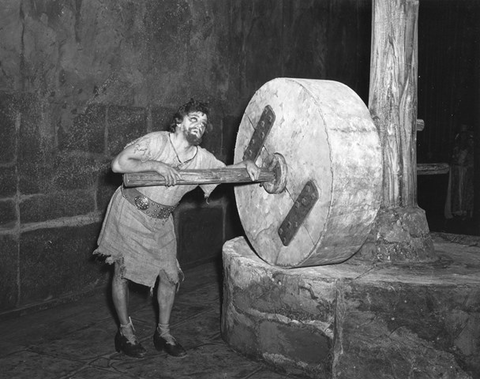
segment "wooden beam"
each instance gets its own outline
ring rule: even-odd
[[[434,175],[445,174],[449,173],[450,169],[450,168],[449,164],[445,163],[426,163],[422,164],[417,164],[417,175]]]
[[[251,183],[252,181],[245,168],[220,168],[220,169],[186,170],[179,170],[181,176],[176,185],[191,185],[210,184],[233,183]],[[123,174],[123,182],[126,187],[153,186],[164,186],[166,182],[163,176],[155,172],[143,172],[139,173],[133,173]],[[261,168],[260,176],[256,182],[272,182],[276,178],[274,173],[265,168]]]

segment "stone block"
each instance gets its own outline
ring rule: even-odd
[[[23,199],[20,203],[20,219],[22,224],[36,222],[40,222],[49,220],[53,220],[64,217],[70,217],[89,213],[95,211],[95,201],[93,191],[83,191],[79,190],[77,191],[60,192],[43,195],[36,195]]]
[[[20,237],[20,282],[21,292],[20,305],[25,305],[60,297],[67,294],[83,291],[90,286],[94,286],[102,277],[100,264],[95,263],[92,253],[96,247],[96,242],[100,227],[100,223],[93,224],[45,229],[39,229],[22,233]]]
[[[0,234],[1,258],[2,262],[0,265],[0,312],[15,308],[18,298],[18,281],[17,279],[19,263],[18,258],[18,239],[12,234]]]
[[[13,228],[15,225],[18,219],[16,207],[16,204],[14,200],[2,200],[0,203],[0,228]]]
[[[41,132],[44,110],[41,102],[34,94],[25,94],[19,97],[18,106],[20,114],[20,128],[18,150],[18,162],[30,162],[43,161],[45,157],[44,152],[44,148],[42,134],[46,134]]]
[[[173,120],[173,116],[177,110],[177,109],[165,107],[156,106],[151,108],[151,112],[152,131],[165,131],[169,130],[170,125]]]
[[[83,114],[78,114],[73,120],[73,125],[68,128],[63,124],[58,134],[58,142],[60,150],[78,150],[88,152],[101,154],[105,152],[105,139],[106,117],[106,106],[98,104],[94,104],[87,107]]]
[[[18,163],[18,168],[19,184],[18,182],[19,192],[23,195],[34,194],[44,192],[49,192],[53,190],[52,185],[53,170],[41,160],[33,159],[26,159],[28,160],[23,160]]]
[[[64,152],[63,152],[56,155],[53,163],[52,176],[52,182],[53,190],[57,191],[64,190],[71,190],[86,189],[90,188],[96,184],[98,173],[103,167],[105,165],[98,158],[89,156],[79,156]]]
[[[108,127],[108,143],[107,154],[112,155],[116,155],[123,150],[126,144],[147,133],[146,112],[144,108],[137,107],[117,106],[109,106],[108,109],[107,123]]]
[[[248,357],[255,359],[262,356],[262,353],[259,347],[260,345],[257,338],[256,327],[256,320],[247,314],[237,312],[233,304],[233,299],[227,298],[231,293],[227,291],[224,291],[224,297],[222,315],[222,331],[224,340],[236,350]],[[224,283],[224,286],[229,284]]]
[[[319,333],[315,327],[299,323],[294,323],[291,325],[285,325],[274,320],[267,320],[260,323],[258,331],[258,336],[260,344],[260,349],[265,352],[264,355],[272,357],[287,356],[296,361],[301,361],[309,365],[320,367],[324,366],[328,371],[331,345],[331,340],[324,335]]]
[[[102,168],[104,163],[96,157],[88,155],[78,155],[68,151],[64,150],[51,155],[48,160],[30,160],[19,162],[18,168],[19,178],[19,192],[24,195],[41,193],[45,194],[65,190],[73,190],[90,188],[96,184],[98,173]]]
[[[19,42],[23,34],[25,26],[19,21],[20,15],[21,4],[17,2],[6,3],[5,1],[2,5],[2,27],[0,30],[0,36],[2,55],[2,68],[0,76],[0,86],[3,88],[19,88],[21,80],[23,76],[23,64],[25,57],[21,52],[22,47]]]
[[[16,96],[2,92],[0,94],[0,163],[7,163],[14,162],[16,158],[17,141],[16,126],[16,122],[18,111],[15,97]]]
[[[328,378],[325,373],[330,370],[332,355],[332,342],[335,314],[336,288],[331,279],[313,279],[312,274],[303,276],[297,273],[306,269],[283,270],[278,269],[263,262],[250,250],[242,236],[225,243],[223,250],[224,274],[225,279],[224,305],[226,321],[222,320],[222,336],[231,346],[245,355],[263,359],[293,375],[304,374],[317,378]]]
[[[480,300],[477,290],[461,288],[454,284],[440,283],[425,286],[400,280],[387,283],[353,283],[344,288],[343,296],[339,298],[338,306],[346,311],[337,316],[337,330],[338,336],[335,342],[342,345],[343,350],[336,355],[336,377],[348,379],[355,375],[366,378],[371,373],[378,373],[376,377],[386,377],[390,376],[407,377],[414,371],[418,374],[427,372],[431,377],[452,378],[450,379],[471,378],[468,373],[479,372],[480,366],[477,362],[480,352],[478,348],[472,348],[472,342],[480,336]]]
[[[51,161],[54,145],[52,135],[48,140],[44,135],[51,134],[45,130],[42,132],[42,122],[44,115],[42,104],[34,95],[22,95],[19,102],[20,122],[19,141],[21,141],[18,146],[18,163],[19,189],[22,194],[29,194],[41,192],[43,190],[48,192],[52,174],[51,165]]]
[[[261,359],[288,373],[315,378],[375,378],[439,377],[451,379],[477,378],[480,374],[480,296],[480,280],[477,273],[480,266],[480,249],[477,244],[461,245],[435,240],[435,250],[438,255],[438,261],[378,265],[351,260],[341,264],[285,270],[265,263],[253,252],[244,237],[225,242],[223,249],[224,277],[224,291],[222,325],[222,337],[235,349],[245,355]]]
[[[4,198],[11,197],[15,195],[17,190],[17,172],[15,166],[11,166],[7,167],[0,167],[0,176],[1,180],[0,187],[0,198]]]

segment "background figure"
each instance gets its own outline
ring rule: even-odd
[[[463,219],[471,218],[473,214],[474,200],[474,140],[473,133],[467,125],[461,125],[459,133],[455,137],[452,158],[450,165],[449,179],[445,209],[445,217],[447,220],[456,217]]]

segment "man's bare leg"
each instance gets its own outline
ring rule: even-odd
[[[112,298],[113,302],[120,324],[126,325],[130,322],[128,314],[129,291],[128,284],[128,280],[122,277],[120,268],[120,264],[115,263],[114,268],[114,274],[112,284]]]
[[[114,272],[114,276],[112,282],[112,299],[120,325],[119,331],[115,337],[115,344],[117,352],[122,351],[127,355],[138,358],[145,356],[146,351],[136,338],[134,328],[128,313],[129,291],[128,280],[122,277],[119,263],[115,263]]]
[[[170,329],[169,326],[171,313],[174,303],[177,285],[170,282],[166,279],[160,278],[157,294],[157,298],[159,309],[159,322],[154,337],[154,343],[157,350],[166,350],[168,354],[178,357],[182,357],[186,356],[186,352],[182,346],[176,341],[170,333]]]
[[[169,324],[171,313],[173,306],[175,298],[176,290],[177,285],[172,283],[165,279],[160,278],[157,294],[157,298],[159,309],[159,324]]]

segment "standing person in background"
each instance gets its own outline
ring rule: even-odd
[[[455,217],[463,220],[472,218],[474,203],[474,138],[473,134],[467,125],[461,125],[460,130],[455,138],[449,175],[449,180],[447,194],[447,198],[445,206],[445,217],[447,220]]]
[[[152,291],[158,277],[159,281],[157,292],[159,315],[158,324],[153,337],[154,345],[157,350],[164,350],[169,354],[176,357],[184,357],[187,353],[172,335],[169,327],[172,308],[179,283],[184,277],[177,260],[177,243],[172,216],[172,212],[185,194],[198,186],[196,185],[175,186],[181,175],[180,169],[208,169],[225,167],[225,164],[199,145],[204,134],[210,125],[208,121],[209,112],[208,105],[192,99],[180,107],[174,116],[169,132],[163,131],[150,133],[130,143],[112,162],[112,170],[117,173],[130,173],[152,171],[159,173],[165,178],[166,186],[160,186],[129,188],[121,187],[116,190],[109,204],[98,241],[98,247],[94,253],[107,257],[106,262],[114,265],[114,275],[112,283],[112,294],[114,306],[120,323],[115,339],[115,349],[135,358],[145,357],[146,351],[137,338],[128,310],[129,281],[148,286]],[[251,161],[245,161],[230,167],[245,167],[252,180],[257,180],[261,170]],[[216,186],[213,185],[200,185],[207,198]]]

